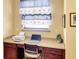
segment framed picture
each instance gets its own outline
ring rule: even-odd
[[[70,13],[70,27],[76,27],[76,13]]]

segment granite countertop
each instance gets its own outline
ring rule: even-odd
[[[41,40],[37,45],[42,47],[55,48],[61,49],[65,49],[65,47],[64,43],[57,43],[55,39],[41,39]],[[13,38],[7,38],[9,39],[4,39],[3,42],[10,43],[20,44],[29,43],[26,41],[30,40],[28,38],[23,40],[19,42],[16,42],[11,39]]]

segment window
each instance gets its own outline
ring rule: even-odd
[[[36,30],[41,30],[44,29],[42,30],[48,29],[51,24],[51,17],[52,19],[51,14],[51,9],[50,0],[20,0],[20,14],[21,16],[23,29],[27,29]]]

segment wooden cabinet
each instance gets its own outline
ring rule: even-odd
[[[44,59],[65,59],[64,55],[65,57],[65,50],[61,49],[49,48],[44,48]]]
[[[17,52],[16,54],[17,50],[16,45],[11,43],[4,43],[4,59],[17,59]]]
[[[24,44],[18,44],[8,43],[4,43],[4,59],[23,59],[24,55]],[[41,53],[42,59],[65,59],[65,50],[63,49],[51,48],[43,47],[39,47],[39,52]]]

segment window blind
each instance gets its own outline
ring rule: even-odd
[[[20,14],[22,22],[22,24],[23,28],[27,28],[25,29],[29,28],[33,29],[31,28],[37,29],[41,29],[39,28],[44,29],[42,28],[46,29],[44,28],[48,29],[51,24],[51,20],[52,18],[51,13],[51,9],[50,0],[20,0]]]

